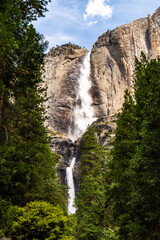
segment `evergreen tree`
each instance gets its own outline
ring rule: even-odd
[[[28,1],[20,0],[2,0],[0,3],[0,127],[5,127],[2,122],[3,106],[3,102],[6,102],[6,98],[8,95],[11,96],[14,83],[18,77],[14,73],[18,71],[22,74],[24,73],[23,69],[18,68],[17,62],[20,57],[15,50],[20,49],[22,40],[24,43],[26,28],[32,20],[36,20],[40,16],[44,16],[44,12],[46,11],[46,6],[49,0],[42,1],[40,0],[32,0],[34,1],[26,0]]]
[[[138,120],[138,144],[135,155],[133,156],[132,167],[135,172],[135,179],[134,177],[135,187],[133,193],[134,194],[133,203],[133,207],[135,212],[134,221],[131,226],[131,230],[135,236],[139,239],[160,239],[160,233],[159,231],[160,227],[160,223],[159,221],[160,217],[159,213],[160,207],[160,176],[159,172],[160,160],[160,112],[159,108],[160,104],[160,59],[153,59],[149,63],[143,53],[140,61],[136,60],[135,85],[136,112],[135,116]]]
[[[105,157],[104,151],[101,145],[97,142],[95,130],[92,129],[92,127],[89,127],[82,139],[80,147],[80,160],[81,162],[79,178],[79,185],[80,189],[76,200],[77,212],[76,210],[77,222],[77,231],[76,235],[77,239],[83,239],[90,240],[88,239],[96,240],[100,237],[102,230],[105,224],[105,212],[106,208],[105,204],[106,202],[105,187],[105,162],[106,158]]]
[[[109,164],[110,170],[109,174],[111,181],[111,191],[113,215],[115,220],[115,223],[119,228],[120,239],[142,239],[155,240],[160,238],[159,232],[160,222],[159,224],[160,195],[159,197],[160,189],[159,167],[160,153],[160,113],[159,109],[160,103],[160,61],[159,59],[148,62],[143,52],[140,60],[136,59],[134,80],[135,82],[134,88],[135,92],[135,104],[130,95],[126,92],[124,105],[121,112],[118,117],[116,133],[113,154],[113,158]]]
[[[132,209],[131,208],[131,198],[130,194],[132,190],[133,184],[132,175],[133,177],[133,171],[131,171],[130,166],[132,157],[135,151],[136,143],[136,134],[137,134],[136,130],[134,112],[135,104],[133,100],[131,95],[127,89],[124,96],[125,100],[121,111],[117,117],[117,127],[115,133],[114,147],[112,151],[112,159],[109,163],[109,170],[107,173],[106,177],[110,182],[110,187],[109,185],[110,190],[109,194],[111,195],[112,201],[112,212],[114,220],[116,225],[120,227],[121,233],[124,237],[126,240],[128,232],[126,228],[128,222],[130,222]]]
[[[44,1],[36,0],[32,1],[16,0],[7,0],[0,3],[0,23],[1,27],[0,38],[0,124],[1,143],[0,150],[0,182],[1,186],[0,190],[0,194],[3,199],[9,200],[14,204],[25,205],[27,201],[38,199],[47,200],[55,204],[63,199],[58,181],[55,175],[55,165],[58,158],[57,154],[52,154],[49,147],[49,140],[44,126],[45,114],[43,103],[46,99],[45,90],[42,86],[43,82],[42,79],[44,52],[47,45],[43,40],[43,36],[37,33],[30,22],[40,16],[43,16],[48,1]]]

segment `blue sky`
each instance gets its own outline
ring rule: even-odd
[[[109,29],[111,30],[123,24],[128,23],[132,21],[142,17],[146,17],[149,13],[152,14],[160,5],[160,0],[53,0],[48,6],[49,11],[45,14],[45,18],[41,18],[34,22],[34,25],[38,32],[42,33],[49,42],[49,50],[54,46],[64,44],[69,42],[74,43],[82,47],[86,47],[89,51],[98,37]]]

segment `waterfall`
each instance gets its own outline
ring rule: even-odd
[[[84,58],[82,65],[80,69],[80,75],[78,79],[77,78],[76,100],[76,104],[72,114],[72,121],[71,125],[69,129],[68,136],[72,141],[74,141],[80,137],[86,130],[88,126],[89,125],[95,120],[94,116],[94,112],[92,106],[91,107],[92,101],[92,100],[89,94],[89,91],[91,87],[91,84],[89,76],[90,76],[90,53],[89,51]],[[73,205],[75,196],[75,192],[74,185],[72,169],[73,169],[75,162],[75,158],[73,158],[70,167],[67,167],[66,171],[67,179],[67,183],[69,188],[68,213],[70,214],[75,213],[76,209]]]
[[[69,188],[68,192],[69,196],[68,203],[68,213],[71,214],[75,213],[76,209],[73,205],[74,203],[75,195],[74,182],[73,178],[73,174],[72,170],[75,164],[75,160],[76,158],[74,157],[71,162],[71,163],[70,167],[67,167],[66,172],[67,184]]]
[[[73,120],[72,125],[69,129],[69,131],[68,135],[71,140],[74,141],[80,137],[85,131],[90,124],[95,120],[94,115],[94,113],[93,109],[91,105],[92,104],[92,100],[89,94],[89,91],[91,87],[91,83],[89,78],[90,74],[90,53],[89,51],[84,58],[80,71],[80,75],[78,79],[78,86],[76,92],[76,105],[73,111],[73,117],[72,115]]]

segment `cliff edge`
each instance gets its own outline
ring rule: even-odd
[[[139,58],[142,51],[145,53],[148,59],[155,58],[160,55],[160,8],[158,8],[151,17],[149,14],[147,18],[142,18],[116,28],[112,31],[108,31],[98,38],[93,47],[91,53],[91,72],[92,90],[91,90],[96,117],[102,116],[113,115],[119,111],[123,103],[124,98],[123,98],[125,89],[127,88],[132,91],[132,82],[134,69],[135,57]]]

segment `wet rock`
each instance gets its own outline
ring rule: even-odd
[[[60,177],[61,183],[61,184],[66,185],[66,168],[69,166],[71,158],[74,156],[75,152],[75,145],[66,135],[62,134],[58,131],[53,131],[50,129],[48,129],[48,135],[50,136],[51,140],[51,145],[50,143],[51,149],[52,151],[60,155],[61,157],[56,167],[57,171],[57,175]]]

